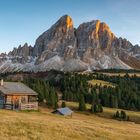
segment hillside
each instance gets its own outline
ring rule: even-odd
[[[96,71],[93,73],[65,73],[56,71],[34,73],[19,73],[7,74],[3,75],[4,79],[8,81],[21,81],[23,82],[34,90],[38,93],[39,93],[38,97],[40,102],[43,102],[43,98],[44,99],[51,100],[49,95],[54,89],[60,93],[59,96],[62,99],[66,101],[71,101],[78,102],[79,96],[79,95],[83,95],[85,99],[85,102],[90,104],[95,103],[101,103],[103,107],[104,106],[107,107],[118,108],[136,111],[140,111],[140,83],[139,72],[134,73],[134,72],[129,74],[134,74],[134,76],[128,74],[129,71],[124,71],[122,75],[122,73],[111,72],[112,70],[110,72],[110,73],[103,74],[103,73]],[[88,83],[91,81],[92,85]],[[47,91],[43,89],[48,89]],[[99,84],[102,83],[101,85]]]
[[[50,113],[50,110],[40,109],[43,111],[37,112],[17,112],[4,110],[0,110],[0,117],[1,115],[0,124],[0,130],[1,128],[0,135],[0,139],[5,140],[17,140],[21,139],[28,140],[78,140],[104,140],[102,139],[111,140],[119,140],[117,139],[124,140],[139,140],[140,138],[140,125],[138,124],[133,123],[129,122],[122,122],[110,119],[107,119],[99,117],[95,115],[87,115],[79,113],[74,113],[73,117],[71,118],[67,118],[60,116],[54,115]]]
[[[135,76],[130,76],[126,74],[121,76],[113,76],[101,74],[99,72],[89,73],[66,73],[54,71],[49,72],[29,73],[19,73],[7,74],[3,75],[5,80],[16,81],[24,81],[30,87],[35,90],[39,93],[38,98],[40,103],[39,104],[44,106],[40,108],[39,112],[17,112],[4,110],[0,110],[0,130],[0,139],[5,140],[46,140],[100,140],[133,140],[140,140],[140,100],[140,91],[137,89],[140,89],[140,81],[139,77]],[[67,106],[71,108],[74,112],[73,116],[72,118],[55,115],[50,112],[53,111],[47,108],[49,107],[55,107],[57,101],[59,106],[61,105],[61,100],[57,100],[58,95],[58,91],[60,96],[59,97],[65,100]],[[113,115],[119,110],[124,109],[126,113],[129,117],[129,121],[118,121],[113,119]],[[83,94],[86,104],[86,111],[78,112],[78,96]],[[101,103],[103,106],[103,112],[101,113],[91,114],[90,110],[93,103],[97,104]],[[94,82],[98,83],[102,82],[106,85],[111,84],[116,85],[115,87],[109,86],[94,85],[90,86],[87,82],[94,79]],[[44,99],[48,101],[47,105],[43,103]],[[128,74],[128,71],[123,72]],[[77,89],[81,89],[80,91]]]

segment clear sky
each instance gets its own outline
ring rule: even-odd
[[[114,34],[119,37],[127,38],[129,40],[134,44],[140,44],[140,0],[0,0],[0,52],[7,52],[13,48],[18,46],[19,44],[23,44],[27,42],[32,45],[34,45],[36,40],[38,36],[49,28],[53,24],[62,16],[66,14],[70,15],[73,19],[75,28],[76,27],[83,22],[84,22],[96,19],[100,19],[102,21],[107,23],[111,29]]]

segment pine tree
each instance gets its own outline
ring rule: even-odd
[[[94,104],[92,104],[91,107],[91,113],[95,113],[94,108]]]
[[[85,111],[86,110],[86,106],[84,96],[82,93],[79,97],[79,110],[81,111]]]
[[[132,102],[131,107],[130,109],[134,111],[135,110],[136,110],[135,104],[133,103]]]
[[[94,104],[93,109],[94,109],[94,113],[98,113],[99,109],[98,110],[98,105]]]
[[[49,96],[49,88],[45,82],[43,85],[43,89],[44,99],[48,100]]]
[[[56,109],[58,108],[58,104],[56,100],[53,108]]]
[[[118,101],[116,96],[114,96],[114,103],[113,107],[116,108],[118,108]]]
[[[103,112],[103,108],[101,104],[98,105],[98,110],[99,112]]]
[[[66,103],[63,101],[61,105],[62,108],[65,108],[66,107]]]
[[[122,110],[121,113],[121,117],[124,121],[125,120],[127,119],[127,115],[126,115],[125,111]]]
[[[119,118],[120,116],[120,114],[118,110],[115,115],[115,118]]]
[[[47,104],[49,105],[47,106],[49,106],[56,109],[58,106],[57,101],[58,103],[57,95],[54,89],[55,88],[50,88],[49,96]]]

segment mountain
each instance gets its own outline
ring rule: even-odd
[[[140,69],[140,47],[137,45],[132,45],[128,40],[121,38],[116,37],[111,31],[107,24],[98,20],[94,20],[90,22],[83,23],[76,29],[73,24],[72,17],[65,15],[59,19],[53,26],[38,37],[33,47],[25,43],[22,47],[21,45],[17,48],[15,48],[7,54],[3,53],[0,54],[0,72],[23,71],[44,71],[53,69],[57,70],[66,71],[82,71],[98,69],[106,69],[110,68],[125,69]]]

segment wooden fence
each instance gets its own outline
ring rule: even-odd
[[[38,110],[38,102],[31,102],[33,103],[29,103],[21,104],[20,106],[20,110]]]

